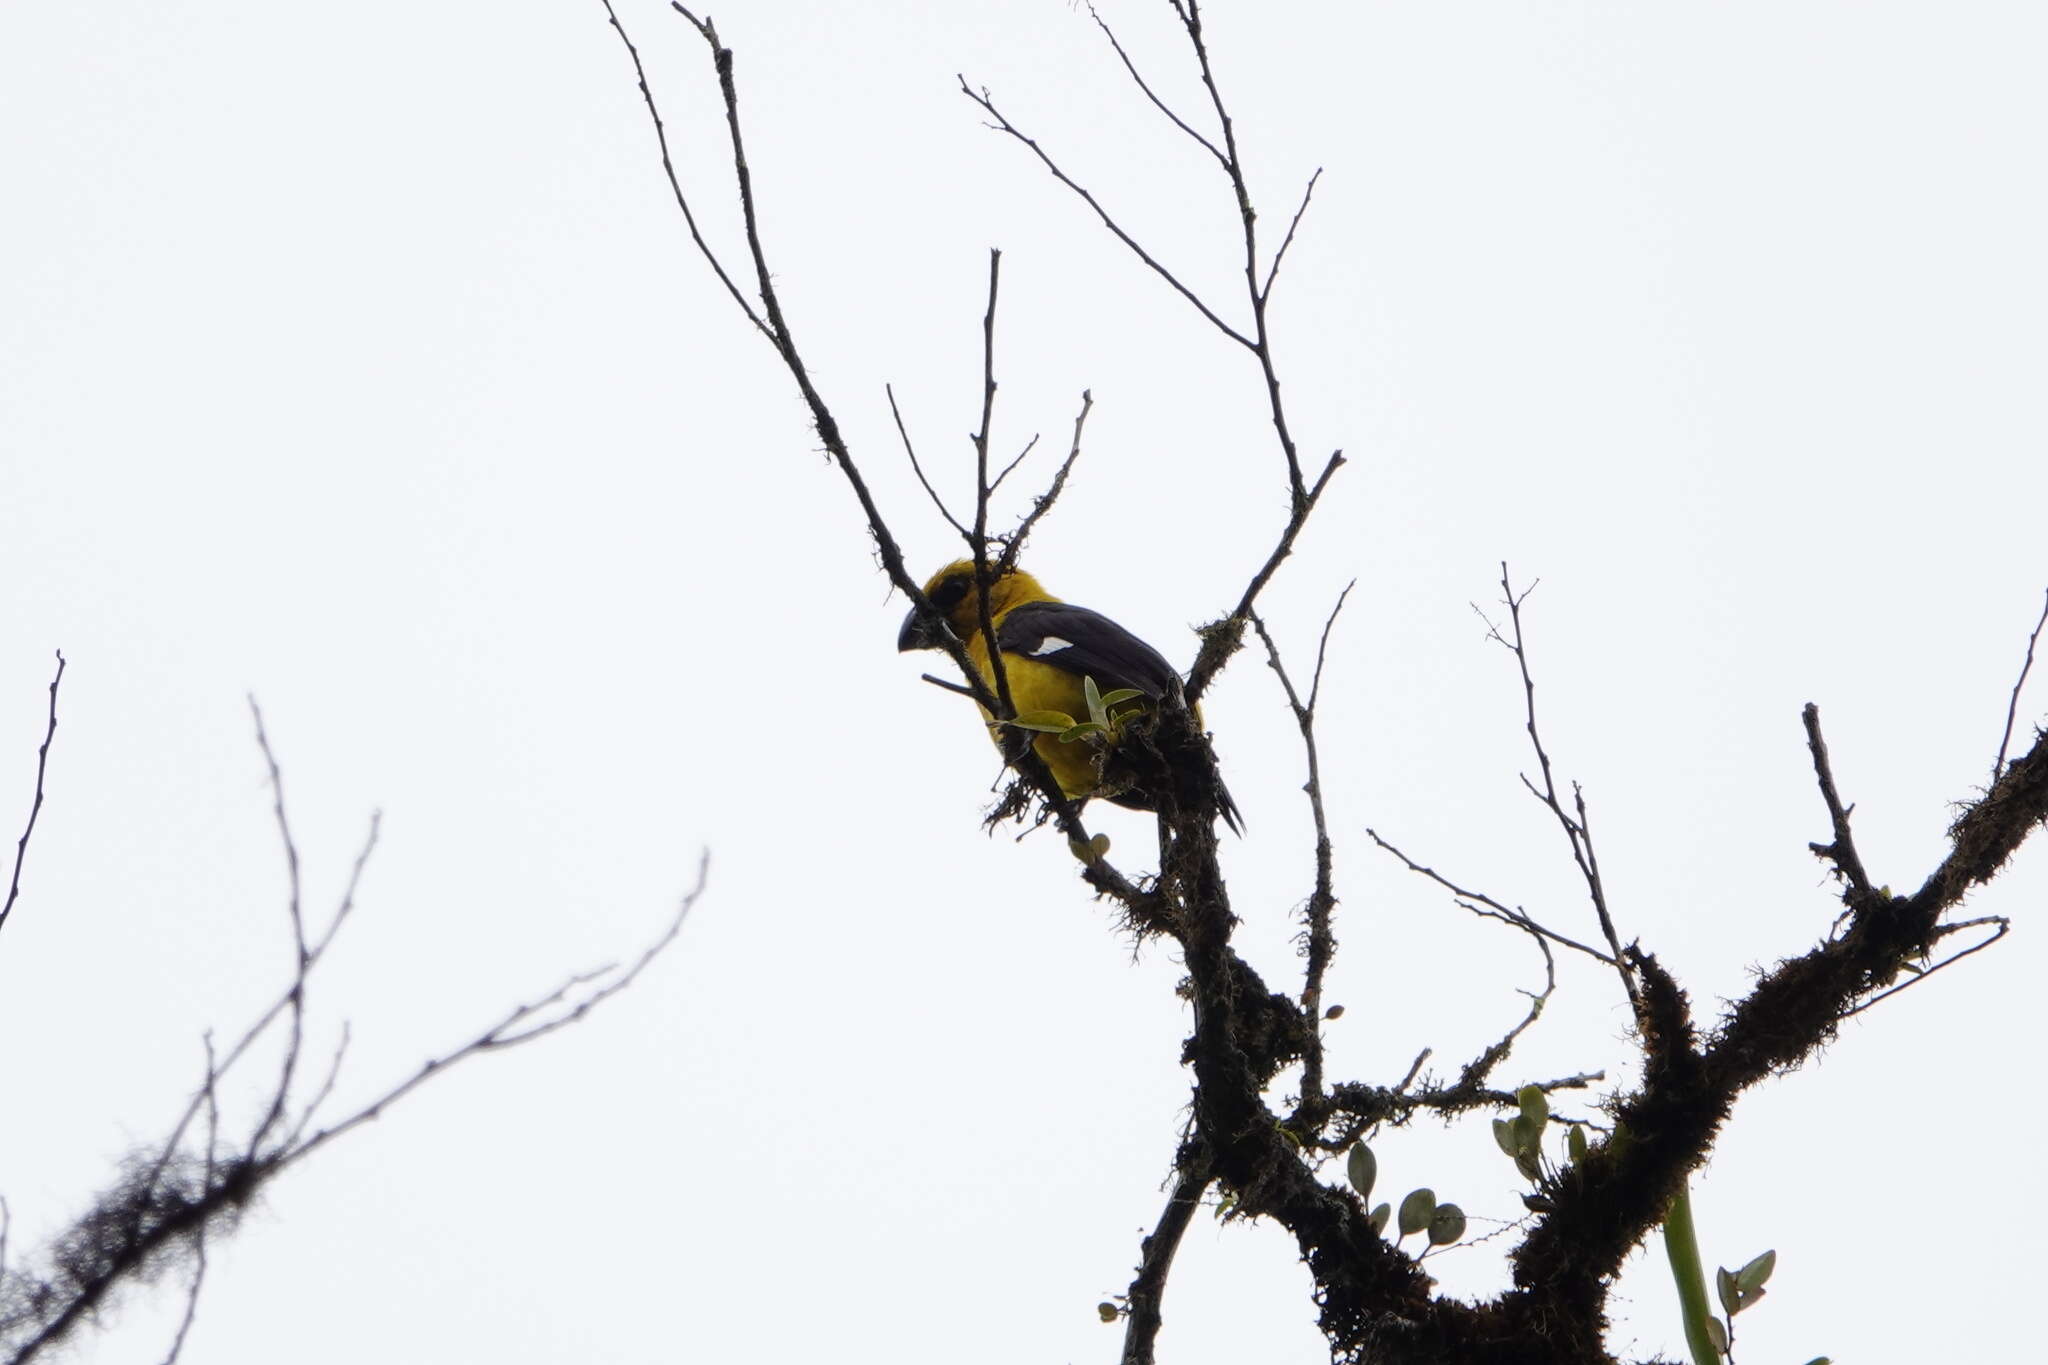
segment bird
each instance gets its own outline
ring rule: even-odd
[[[1156,810],[1156,797],[1145,781],[1106,781],[1104,771],[1127,722],[1183,688],[1180,675],[1155,649],[1102,613],[1058,599],[1022,568],[994,566],[988,593],[989,615],[1017,719],[1008,724],[1038,731],[1032,743],[1068,799],[1098,797],[1132,809]],[[924,594],[943,615],[989,689],[996,687],[982,630],[975,562],[965,558],[944,566],[924,585]],[[943,632],[913,607],[902,623],[897,642],[898,652],[944,648]],[[1242,820],[1233,798],[1210,766],[1219,813],[1234,832],[1242,833]],[[1061,729],[1093,720],[1108,721],[1088,738],[1062,738]],[[992,737],[1003,747],[1002,726],[984,709]]]

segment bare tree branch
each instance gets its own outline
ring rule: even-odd
[[[999,720],[1008,720],[1016,714],[1003,658],[992,618],[991,591],[996,575],[988,557],[988,508],[991,492],[988,470],[988,452],[996,393],[994,332],[1000,279],[1000,250],[990,249],[988,292],[982,330],[984,359],[981,422],[972,438],[976,465],[976,511],[970,542],[975,571],[977,623],[1000,708],[994,713]],[[1005,755],[1030,747],[1030,735],[1012,731],[1005,734]]]
[[[741,311],[755,328],[773,341],[775,336],[753,305],[743,294],[702,234],[674,166],[664,124],[650,86],[637,48],[619,20],[611,0],[601,0],[610,23],[628,52],[634,69],[638,86],[657,137],[663,169],[676,203],[684,218],[693,243]]]
[[[1506,1059],[1518,1038],[1537,1021],[1555,992],[1557,983],[1555,958],[1544,933],[1527,922],[1516,924],[1527,934],[1541,953],[1546,977],[1545,984],[1540,992],[1522,992],[1531,1001],[1525,1015],[1499,1039],[1485,1049],[1462,1070],[1455,1088],[1476,1087],[1482,1085],[1500,1063]]]
[[[893,385],[884,385],[892,417],[915,475],[944,520],[968,542],[972,543],[973,533],[955,518],[925,474],[918,459],[893,392]]]
[[[1019,452],[995,477],[989,485],[991,496],[1000,488],[1002,484],[1023,462],[1035,448],[1040,438],[1040,433],[1034,433]]]
[[[1308,181],[1303,196],[1280,246],[1270,264],[1265,281],[1258,294],[1262,303],[1270,298],[1282,261],[1291,245],[1312,198],[1314,190],[1323,172],[1321,168],[1317,168]]]
[[[2003,772],[2015,722],[2019,700],[2034,661],[2035,648],[2044,627],[2048,627],[2048,591],[2044,591],[2044,601],[2042,613],[2029,637],[2023,664],[2012,690],[2000,743],[1992,770],[1991,781],[1995,784]]]
[[[1324,977],[1336,946],[1331,920],[1337,903],[1333,883],[1333,854],[1322,792],[1320,759],[1314,731],[1315,711],[1330,633],[1349,593],[1356,584],[1354,579],[1339,595],[1322,629],[1308,701],[1303,702],[1286,670],[1278,648],[1264,622],[1255,612],[1251,616],[1252,625],[1267,648],[1269,664],[1278,678],[1303,740],[1308,778],[1303,789],[1310,803],[1314,832],[1314,884],[1306,906],[1301,942],[1306,960],[1301,1005],[1309,1036],[1301,1089],[1301,1103],[1308,1126],[1313,1127],[1313,1114],[1323,1101],[1323,1052],[1320,1031]]]
[[[1176,1180],[1153,1233],[1141,1242],[1141,1264],[1125,1296],[1127,1319],[1120,1365],[1152,1365],[1157,1335],[1163,1323],[1162,1308],[1166,1283],[1179,1245],[1213,1178],[1211,1163],[1198,1138],[1190,1137],[1184,1144],[1176,1165]]]
[[[1827,844],[1815,843],[1808,845],[1815,855],[1832,861],[1850,886],[1854,903],[1871,899],[1875,894],[1854,843],[1849,821],[1852,808],[1844,806],[1838,794],[1827,747],[1821,732],[1817,705],[1808,703],[1802,713],[1816,777],[1832,823],[1833,841]]]
[[[1258,596],[1291,549],[1328,480],[1343,463],[1342,451],[1335,452],[1312,486],[1306,482],[1285,407],[1268,324],[1267,298],[1275,273],[1313,192],[1315,176],[1262,285],[1255,212],[1235,137],[1234,123],[1216,81],[1197,3],[1172,5],[1189,41],[1221,132],[1221,148],[1194,130],[1154,95],[1105,23],[1096,18],[1142,92],[1218,161],[1229,179],[1243,243],[1246,296],[1252,322],[1250,334],[1234,326],[1158,260],[1037,143],[1004,117],[985,88],[978,93],[960,77],[961,91],[988,113],[997,129],[1025,145],[1058,181],[1079,196],[1118,239],[1199,311],[1216,329],[1254,354],[1259,366],[1271,422],[1283,455],[1289,492],[1289,516],[1277,543],[1229,615],[1202,629],[1203,642],[1184,692],[1190,705],[1198,703],[1216,674],[1242,644],[1245,625]]]
[[[1306,495],[1296,501],[1276,545],[1248,585],[1230,615],[1202,630],[1203,642],[1186,689],[1191,706],[1199,701],[1216,675],[1241,646],[1244,624],[1259,596],[1291,551],[1295,542],[1335,472],[1345,463],[1342,450],[1334,451]]]
[[[184,1311],[178,1328],[163,1365],[177,1365],[195,1319],[208,1268],[206,1231],[203,1222],[191,1237],[193,1266],[186,1290]],[[206,1096],[207,1134],[205,1150],[205,1166],[210,1181],[218,1166],[220,1119],[214,1080],[218,1074],[211,1033],[204,1035],[207,1081],[203,1092]]]
[[[1231,160],[1206,137],[1187,123],[1157,95],[1146,82],[1112,30],[1091,3],[1088,8],[1090,16],[1102,31],[1133,81],[1149,100],[1171,123],[1208,153],[1229,174]]]
[[[291,1032],[282,1056],[282,1074],[274,1090],[273,1100],[247,1146],[252,1152],[265,1148],[271,1130],[281,1117],[287,1097],[292,1093],[295,1069],[302,1050],[306,982],[311,960],[303,915],[300,858],[286,812],[282,776],[266,732],[260,708],[253,695],[248,698],[259,748],[264,760],[273,797],[273,809],[288,869],[288,915],[296,951],[291,988],[287,993]]]
[[[1426,1085],[1410,1094],[1409,1089],[1433,1052],[1425,1048],[1416,1058],[1400,1085],[1389,1088],[1353,1082],[1338,1083],[1330,1092],[1331,1119],[1327,1133],[1306,1144],[1323,1153],[1344,1153],[1380,1125],[1404,1126],[1419,1114],[1430,1114],[1447,1121],[1468,1113],[1515,1110],[1520,1100],[1517,1092],[1461,1081],[1452,1085]],[[1604,1071],[1594,1071],[1529,1083],[1549,1096],[1562,1091],[1583,1090],[1606,1080]]]
[[[1102,206],[1093,193],[1069,176],[1036,141],[1013,124],[996,106],[986,88],[978,92],[961,75],[956,77],[962,93],[979,106],[994,120],[993,127],[1015,139],[1029,149],[1055,178],[1082,199],[1096,214],[1105,227],[1122,242],[1149,268],[1185,299],[1213,326],[1225,336],[1250,350],[1256,351],[1258,343],[1225,320],[1171,270],[1157,259]]]
[[[1508,648],[1515,657],[1524,688],[1525,726],[1538,761],[1544,784],[1540,790],[1524,774],[1522,783],[1555,815],[1586,886],[1601,929],[1610,949],[1610,958],[1632,1005],[1639,1004],[1639,989],[1621,945],[1609,908],[1595,853],[1582,791],[1573,783],[1574,803],[1578,817],[1567,812],[1558,795],[1550,758],[1540,737],[1536,713],[1535,691],[1521,619],[1521,607],[1536,584],[1518,594],[1512,589],[1506,562],[1501,563],[1501,582],[1513,637],[1509,639],[1489,620],[1490,638]]]
[[[1265,295],[1261,288],[1255,211],[1236,140],[1234,123],[1215,79],[1197,0],[1188,0],[1180,14],[1223,136],[1225,166],[1236,201],[1241,224],[1244,252],[1244,275],[1256,340],[1253,347],[1266,385],[1270,416],[1285,459],[1292,509],[1301,510],[1307,498],[1302,470],[1286,414],[1269,330]]]
[[[1420,864],[1368,827],[1365,832],[1380,848],[1395,857],[1410,871],[1427,878],[1451,893],[1458,904],[1476,914],[1499,920],[1586,955],[1609,967],[1616,966],[1615,959],[1593,947],[1553,931],[1536,920],[1520,907],[1510,907],[1484,893],[1473,891],[1459,885],[1429,867]]]
[[[813,382],[797,348],[767,262],[743,138],[732,50],[722,43],[712,22],[673,0],[671,7],[694,27],[708,46],[724,104],[736,188],[747,242],[767,320],[765,330],[805,402],[820,439],[857,499],[887,576],[934,632],[977,702],[998,718],[1012,714],[976,670],[964,647],[909,573],[900,549],[853,458],[836,419]],[[1012,762],[1051,813],[1056,824],[1075,846],[1088,848],[1091,839],[1073,803],[1067,799],[1037,753],[1026,744]],[[1083,878],[1100,893],[1112,896],[1132,917],[1145,918],[1155,913],[1156,899],[1099,857],[1084,866]]]
[[[57,668],[48,689],[49,705],[45,736],[38,750],[36,780],[31,808],[23,832],[19,838],[8,893],[4,903],[0,903],[0,928],[4,926],[14,907],[18,897],[26,852],[44,801],[47,760],[57,724],[56,707],[59,689],[66,666],[66,661],[61,651],[56,652]]]
[[[305,1135],[313,1116],[332,1091],[346,1043],[346,1031],[321,1086],[309,1100],[294,1093],[305,1036],[303,1011],[307,979],[349,913],[376,833],[375,821],[333,922],[317,939],[308,939],[297,876],[290,883],[287,911],[299,949],[290,984],[223,1055],[217,1054],[210,1034],[205,1038],[206,1066],[198,1087],[166,1137],[128,1156],[114,1185],[35,1257],[33,1265],[0,1273],[0,1362],[22,1365],[72,1338],[79,1327],[99,1318],[116,1290],[182,1263],[191,1265],[184,1316],[166,1362],[175,1365],[190,1334],[207,1267],[207,1241],[233,1231],[241,1212],[272,1180],[339,1136],[369,1121],[428,1081],[476,1055],[518,1046],[578,1021],[632,983],[674,939],[705,886],[709,856],[700,859],[695,882],[664,931],[627,966],[577,974],[530,1004],[520,1005],[469,1042],[436,1056],[410,1076],[327,1128]],[[220,1113],[221,1086],[279,1019],[290,1017],[281,1068],[266,1088],[263,1121],[246,1137],[224,1145]],[[279,835],[292,868],[297,860],[276,763],[259,719],[259,744],[270,768]],[[196,1150],[185,1134],[202,1113],[205,1135]],[[296,1109],[301,1118],[287,1131],[280,1116]]]
[[[1518,1022],[1446,1083],[1417,1082],[1427,1050],[1396,1089],[1328,1083],[1312,1065],[1314,1020],[1298,1001],[1270,990],[1230,943],[1235,919],[1199,793],[1171,793],[1159,803],[1157,879],[1137,885],[1101,861],[1085,866],[1088,884],[1119,901],[1134,932],[1172,936],[1184,954],[1193,1027],[1182,1057],[1194,1072],[1193,1130],[1176,1157],[1180,1186],[1148,1244],[1127,1304],[1126,1358],[1149,1359],[1158,1328],[1157,1300],[1186,1209],[1213,1182],[1241,1216],[1271,1218],[1290,1230],[1314,1278],[1321,1325],[1336,1359],[1497,1365],[1605,1361],[1606,1304],[1615,1271],[1708,1153],[1736,1095],[1765,1074],[1809,1056],[1849,1012],[1881,997],[1911,961],[1955,927],[1939,921],[1970,886],[1989,878],[2048,811],[2048,760],[2041,747],[2001,771],[1990,793],[1955,823],[1953,852],[1912,898],[1876,892],[1853,899],[1845,931],[1774,969],[1703,1038],[1684,990],[1650,953],[1622,942],[1608,903],[1582,788],[1567,801],[1539,732],[1518,596],[1501,565],[1512,629],[1493,636],[1516,654],[1542,783],[1523,778],[1563,829],[1607,943],[1605,951],[1551,932],[1522,910],[1466,891],[1380,842],[1474,913],[1504,921],[1535,940],[1547,977]],[[1317,1164],[1374,1123],[1513,1106],[1516,1093],[1486,1083],[1556,990],[1555,945],[1581,952],[1617,972],[1635,1008],[1644,1072],[1634,1091],[1615,1097],[1612,1135],[1563,1169],[1546,1169],[1538,1196],[1547,1202],[1514,1255],[1515,1287],[1478,1306],[1439,1296],[1414,1259],[1386,1242],[1355,1195],[1318,1178]],[[1288,474],[1287,524],[1229,616],[1207,628],[1185,696],[1195,702],[1252,629],[1266,634],[1253,609],[1340,465],[1338,450],[1310,483],[1290,432],[1264,309],[1317,182],[1312,176],[1281,246],[1265,261],[1232,119],[1213,68],[1197,0],[1168,0],[1190,43],[1220,131],[1211,138],[1166,106],[1098,15],[1097,22],[1143,95],[1226,170],[1241,225],[1249,323],[1233,323],[1165,267],[1050,155],[961,78],[961,90],[1085,204],[1121,242],[1223,333],[1255,354]],[[709,24],[677,6],[710,44],[725,103],[739,197],[772,338],[805,398],[825,445],[853,486],[888,571],[928,626],[942,620],[905,576],[886,527],[799,359],[773,291],[741,144],[731,56]],[[993,331],[998,259],[992,257],[976,460],[977,514],[968,533],[983,590],[989,586],[988,543],[1004,546],[998,567],[1011,566],[1045,499],[1008,540],[988,534],[989,474],[994,388]],[[1326,1090],[1325,1120],[1307,1132],[1275,1115],[1265,1096],[1282,1067],[1303,1060],[1305,1097]],[[1025,812],[1033,790],[1071,840],[1086,834],[1028,746],[1004,801]],[[997,715],[1002,703],[950,633],[945,637],[967,692]],[[1330,628],[1327,622],[1307,700],[1280,669],[1297,720],[1315,711]],[[1192,713],[1167,706],[1158,722],[1194,743]],[[1584,1088],[1604,1078],[1591,1070],[1545,1083],[1545,1088]],[[1314,899],[1335,900],[1326,874]]]
[[[1991,926],[1992,932],[1980,941],[1941,960],[1916,970],[1909,979],[1885,990],[1844,1011],[1842,1017],[1846,1019],[1864,1011],[1887,999],[1925,981],[1936,973],[1993,945],[2010,931],[2011,921],[2003,916],[1987,916],[1941,925],[1931,937],[1937,941],[1963,929]]]
[[[1004,546],[998,565],[998,575],[1006,573],[1014,568],[1028,536],[1042,518],[1049,513],[1064,489],[1068,476],[1082,452],[1082,433],[1093,406],[1092,391],[1084,390],[1081,396],[1081,405],[1074,422],[1070,449],[1044,494],[1036,498],[1031,509],[1011,532],[1001,538]]]

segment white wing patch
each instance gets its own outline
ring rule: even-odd
[[[1072,642],[1056,636],[1047,636],[1035,647],[1027,652],[1032,656],[1042,656],[1054,653],[1071,647]]]

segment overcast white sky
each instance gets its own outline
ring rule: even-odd
[[[598,4],[106,2],[0,8],[0,831],[25,812],[53,649],[71,658],[44,819],[0,954],[0,1179],[20,1249],[74,1214],[123,1151],[162,1129],[197,1076],[203,1031],[234,1029],[288,966],[281,866],[243,696],[268,712],[316,898],[334,896],[371,810],[387,822],[359,912],[313,997],[321,1048],[352,1023],[345,1100],[370,1093],[562,974],[623,955],[658,929],[708,845],[713,884],[670,959],[585,1026],[452,1076],[283,1182],[214,1262],[189,1361],[250,1361],[1113,1360],[1120,1333],[1095,1321],[1155,1216],[1187,1089],[1171,956],[1120,940],[1057,839],[981,835],[993,757],[968,716],[891,649],[900,612],[782,374],[687,247],[624,56]],[[1218,4],[1209,26],[1269,232],[1326,168],[1276,301],[1277,344],[1302,445],[1351,458],[1267,605],[1298,664],[1343,583],[1360,579],[1330,652],[1324,743],[1343,906],[1332,1069],[1389,1084],[1426,1045],[1449,1072],[1518,1015],[1534,956],[1370,852],[1366,824],[1474,885],[1590,932],[1558,833],[1522,791],[1518,686],[1468,604],[1493,598],[1499,560],[1541,582],[1529,618],[1552,752],[1587,789],[1619,921],[1681,975],[1705,1021],[1763,965],[1810,946],[1838,908],[1806,842],[1825,833],[1797,715],[1818,701],[1874,876],[1912,886],[1938,861],[1951,806],[1983,782],[2048,573],[2043,18],[2033,4]],[[769,245],[815,372],[919,569],[954,550],[896,452],[883,383],[956,494],[975,418],[985,251],[1005,249],[999,444],[1062,443],[1083,387],[1096,396],[1082,468],[1028,560],[1054,591],[1116,615],[1181,665],[1269,547],[1285,507],[1255,373],[957,93],[954,72],[985,86],[1192,281],[1235,306],[1232,212],[1222,181],[1131,89],[1085,13],[1057,0],[973,4],[757,0],[714,10],[738,64]],[[1780,1251],[1771,1298],[1739,1323],[1745,1362],[2010,1359],[2035,1338],[2044,1193],[2034,1047],[2048,853],[2036,845],[1970,907],[2020,920],[2009,941],[1850,1024],[1820,1062],[1748,1097],[1696,1196],[1710,1260]],[[1247,955],[1280,983],[1310,869],[1296,742],[1267,668],[1244,655],[1212,695],[1208,716],[1251,834],[1226,852]],[[1197,1219],[1168,1299],[1165,1361],[1320,1361],[1305,1275],[1280,1232]],[[717,241],[736,246],[712,82],[699,40],[660,3],[622,0]],[[1382,1141],[1382,1181],[1458,1199],[1480,1234],[1519,1214],[1517,1181],[1480,1121]],[[1503,1080],[1627,1064],[1626,1016],[1609,978],[1577,964]],[[1622,1352],[1683,1350],[1655,1243],[1614,1299]],[[1108,0],[1103,10],[1170,99],[1199,108],[1164,5]],[[85,1359],[159,1360],[181,1305],[172,1289],[131,1297]],[[1494,1293],[1512,1234],[1431,1262],[1451,1291]],[[1100,823],[1135,857],[1147,822],[1112,811]]]

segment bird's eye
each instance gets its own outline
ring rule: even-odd
[[[943,581],[931,594],[931,600],[940,610],[949,612],[963,600],[969,586],[966,576],[954,576]]]

